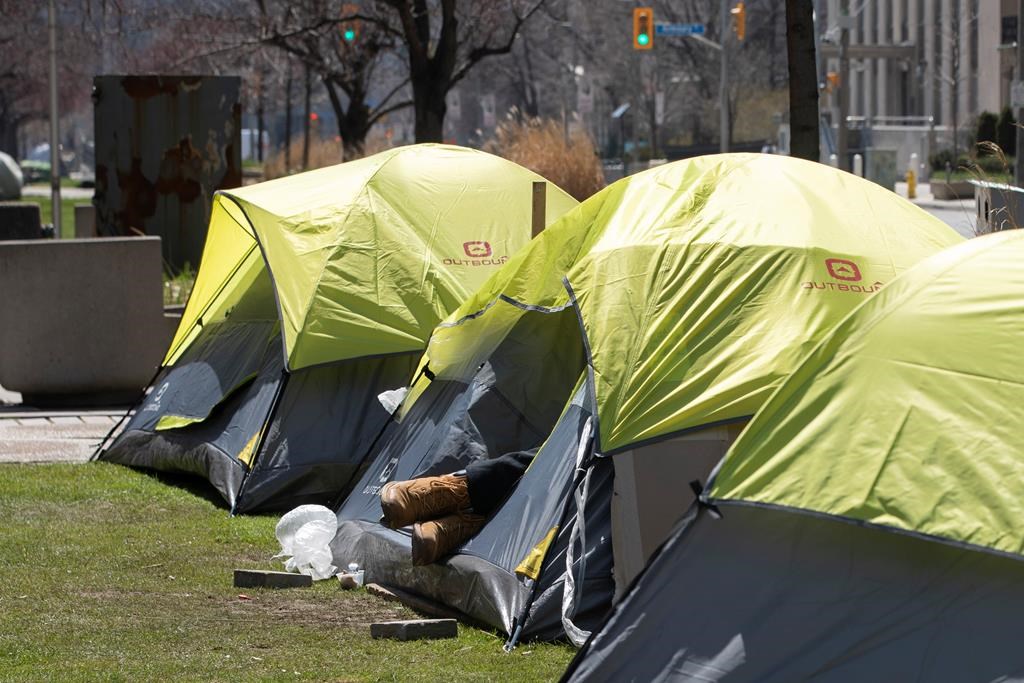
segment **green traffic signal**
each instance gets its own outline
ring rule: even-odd
[[[346,28],[343,33],[343,37],[346,42],[351,42],[355,40],[356,34],[355,30],[352,28]]]
[[[637,42],[641,45],[645,45],[649,44],[650,40],[649,35],[645,33],[642,33],[637,36]]]

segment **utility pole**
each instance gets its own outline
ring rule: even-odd
[[[729,27],[729,0],[720,0],[720,23],[721,47],[720,98],[720,152],[725,153],[729,151],[730,144],[729,125],[729,101],[728,94],[729,90],[728,77],[728,50],[727,46]],[[1020,0],[1023,4],[1024,0]]]
[[[61,208],[59,138],[58,107],[57,64],[56,45],[56,13],[54,0],[49,0],[48,10],[49,48],[50,114],[51,200],[52,204],[51,211],[54,230],[54,238],[58,240],[61,236]]]
[[[847,120],[849,105],[849,31],[851,20],[849,13],[849,0],[840,0],[840,7],[837,22],[840,28],[839,57],[838,119],[837,126],[837,145],[838,167],[842,170],[849,170],[848,163],[848,141]],[[1024,0],[1020,0],[1023,4]]]
[[[1016,68],[1014,88],[1012,89],[1019,99],[1021,95],[1022,85],[1024,81],[1024,0],[1018,0],[1018,10],[1016,44]],[[1024,136],[1018,129],[1016,137],[1014,172],[1015,185],[1021,186],[1024,179]],[[1024,119],[1024,102],[1015,102],[1016,108],[1015,116],[1018,126]]]

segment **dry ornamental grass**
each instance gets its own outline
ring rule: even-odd
[[[604,187],[604,179],[601,165],[592,140],[586,132],[578,127],[572,127],[567,140],[563,124],[553,120],[529,119],[517,119],[514,112],[507,120],[498,126],[494,139],[485,144],[485,150],[515,162],[543,176],[581,202]]]

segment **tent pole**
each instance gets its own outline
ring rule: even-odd
[[[512,632],[502,648],[506,652],[511,652],[518,644],[520,636],[536,596],[537,589],[540,583],[540,573],[534,581],[527,598],[519,614],[514,618]],[[559,518],[557,528],[561,534],[569,515],[569,510],[575,499],[573,493],[582,482],[586,468],[574,470],[571,485]],[[595,459],[592,449],[584,464],[588,466],[592,465]],[[547,552],[540,565],[542,570],[547,559]]]
[[[532,214],[531,237],[535,237],[544,230],[545,226],[546,206],[546,191],[547,185],[546,181],[533,181],[532,204]]]

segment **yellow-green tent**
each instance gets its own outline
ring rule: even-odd
[[[708,494],[722,503],[738,501],[812,512],[1018,556],[1024,555],[1024,267],[1024,232],[1014,231],[975,240],[930,258],[843,321],[801,364],[772,398],[729,453]]]
[[[597,518],[587,523],[587,577],[578,613],[585,622],[606,607],[617,585],[622,590],[693,499],[687,483],[703,477],[770,394],[839,320],[917,262],[963,239],[945,224],[881,186],[824,165],[781,156],[730,154],[679,161],[619,181],[570,211],[509,262],[432,333],[424,358],[425,371],[403,406],[400,423],[391,425],[374,448],[374,461],[338,513],[345,523],[334,548],[338,558],[383,551],[385,536],[399,549],[404,539],[378,528],[378,490],[386,481],[457,469],[472,459],[543,447],[513,495],[490,523],[457,556],[479,583],[454,605],[511,633],[520,625],[528,635],[562,635],[560,593],[575,508],[567,507],[575,472],[591,471],[590,504]],[[396,549],[393,577],[418,593],[452,599],[437,571],[409,575]],[[374,565],[381,571],[390,564],[378,556]],[[530,601],[543,595],[547,609]],[[535,592],[525,582],[540,580]]]
[[[1019,679],[1024,668],[1020,639],[1024,594],[1024,232],[1018,230],[972,240],[935,255],[905,273],[835,326],[777,389],[728,452],[702,501],[640,578],[611,619],[579,655],[567,680],[668,680],[678,670],[707,681],[882,680],[1001,681]]]
[[[236,512],[324,500],[342,490],[364,452],[387,420],[387,413],[375,398],[380,392],[406,384],[434,326],[530,240],[533,186],[543,178],[513,163],[479,151],[444,145],[420,145],[394,149],[352,162],[220,193],[214,199],[207,242],[195,286],[164,362],[164,371],[121,435],[101,457],[126,464],[202,474],[210,480]],[[549,183],[545,215],[550,222],[578,203]]]

